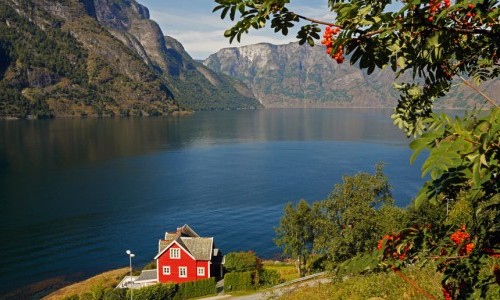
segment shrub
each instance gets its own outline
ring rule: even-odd
[[[225,274],[224,279],[224,290],[227,291],[250,290],[254,288],[253,279],[253,272],[233,272]]]
[[[163,284],[159,283],[161,284],[157,284],[139,289],[133,289],[133,299],[140,300],[168,300],[172,299],[175,295],[177,291],[177,284]],[[131,290],[127,290],[126,299],[130,298]]]
[[[126,298],[126,294],[127,290],[125,289],[119,289],[109,288],[105,290],[102,300],[125,300]]]
[[[260,272],[260,278],[259,276],[260,281],[260,285],[267,286],[273,286],[281,283],[285,281],[281,278],[281,277],[278,271],[274,270],[264,269]]]
[[[178,289],[176,293],[174,298],[175,300],[179,299],[186,299],[204,296],[206,295],[215,294],[215,285],[216,287],[215,277],[206,279],[178,284]]]
[[[228,272],[239,272],[256,271],[262,269],[262,264],[260,260],[256,256],[255,252],[249,251],[247,252],[232,252],[226,255],[225,260],[224,266]]]

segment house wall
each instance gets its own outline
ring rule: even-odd
[[[158,273],[158,281],[163,283],[170,282],[178,283],[197,280],[202,279],[209,278],[209,265],[208,261],[197,261],[194,259],[181,247],[178,244],[174,243],[157,259]],[[170,259],[170,248],[180,248],[180,259]],[[179,277],[179,267],[187,267],[187,277]],[[205,276],[197,276],[197,267],[205,267]],[[170,266],[170,275],[163,275],[163,266]]]

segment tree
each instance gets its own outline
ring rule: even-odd
[[[325,200],[314,203],[313,207],[314,237],[314,247],[317,252],[326,254],[330,262],[337,263],[363,252],[372,250],[382,233],[381,229],[389,227],[391,222],[390,214],[386,213],[382,216],[381,212],[388,212],[387,206],[392,206],[393,202],[387,177],[383,173],[383,164],[377,164],[373,175],[362,171],[352,176],[344,176],[341,184],[336,184],[332,192]]]
[[[228,17],[236,23],[224,33],[230,40],[239,39],[251,28],[263,28],[269,21],[276,32],[286,35],[291,27],[304,20],[310,23],[301,26],[297,36],[300,43],[313,46],[320,37],[320,25],[327,25],[322,42],[327,48],[327,54],[341,64],[344,60],[344,55],[348,55],[351,64],[355,64],[371,73],[377,68],[392,68],[396,77],[409,72],[413,81],[394,85],[401,93],[393,115],[394,123],[408,134],[417,137],[409,146],[415,151],[412,160],[423,150],[428,150],[429,156],[422,167],[422,174],[431,176],[417,196],[415,203],[417,208],[429,202],[435,205],[446,205],[450,198],[456,201],[464,199],[471,205],[473,217],[467,225],[468,242],[476,246],[459,258],[449,256],[441,265],[445,296],[458,297],[485,296],[485,291],[498,275],[491,273],[487,279],[480,279],[477,271],[489,256],[500,251],[500,185],[499,175],[500,135],[500,111],[498,102],[481,92],[470,80],[478,84],[498,77],[500,73],[499,53],[500,43],[500,16],[499,1],[495,0],[426,0],[411,0],[401,1],[379,0],[370,1],[360,0],[328,0],[329,7],[335,15],[335,20],[315,20],[288,10],[289,0],[216,0],[214,11],[220,11],[222,19]],[[433,104],[436,99],[445,95],[455,82],[462,82],[476,91],[485,100],[477,104],[482,108],[491,107],[486,112],[473,111],[461,118],[453,119],[444,114],[433,114]],[[440,248],[433,244],[434,248],[422,249],[425,253],[440,253]],[[462,246],[456,244],[456,251],[460,251]]]
[[[280,225],[275,229],[277,236],[275,240],[276,245],[283,248],[283,253],[290,256],[296,260],[296,265],[298,273],[301,277],[305,275],[306,265],[308,256],[311,254],[313,238],[313,225],[311,208],[305,200],[301,200],[295,209],[291,202],[287,204],[284,209],[284,213],[280,221]]]
[[[225,257],[225,261],[224,266],[228,272],[254,272],[258,271],[262,268],[262,264],[260,260],[255,253],[256,252],[249,251],[245,252],[234,252],[228,253]]]

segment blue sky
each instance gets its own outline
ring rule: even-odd
[[[294,32],[285,37],[280,34],[274,34],[272,30],[265,30],[253,31],[248,35],[242,37],[242,43],[233,42],[231,46],[227,39],[223,37],[223,32],[230,27],[230,22],[220,19],[219,13],[212,13],[212,9],[216,6],[215,2],[208,0],[136,0],[150,9],[151,18],[159,24],[164,34],[171,36],[180,41],[191,56],[196,59],[203,59],[222,48],[238,46],[263,42],[268,42],[276,44],[283,44],[296,41]],[[324,20],[332,20],[332,16],[329,12],[326,0],[294,0],[289,7],[292,10],[303,15]]]

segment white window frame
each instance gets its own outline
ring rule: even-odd
[[[179,259],[181,258],[180,249],[181,248],[170,248],[170,259]]]
[[[169,275],[171,274],[171,270],[170,266],[163,266],[163,275]]]
[[[205,276],[205,267],[197,267],[197,275],[200,276]]]
[[[179,278],[187,278],[187,267],[183,266],[179,267]]]

